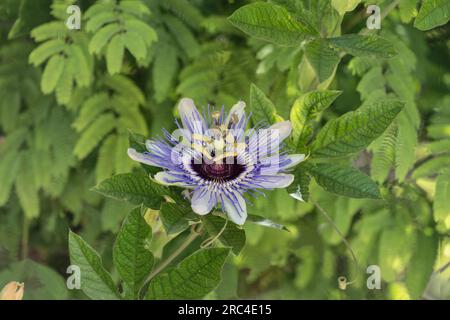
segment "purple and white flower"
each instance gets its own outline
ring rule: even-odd
[[[245,102],[239,101],[227,114],[222,107],[221,112],[209,109],[202,114],[197,109],[191,99],[183,98],[179,104],[179,113],[182,124],[171,134],[164,130],[165,139],[146,140],[146,152],[140,153],[130,148],[127,152],[132,159],[148,165],[164,168],[153,178],[161,184],[178,186],[188,189],[191,199],[192,210],[199,215],[206,215],[220,205],[222,211],[235,223],[241,225],[246,221],[247,214],[245,193],[254,196],[262,189],[287,188],[295,177],[287,172],[306,158],[303,154],[288,154],[282,150],[282,141],[290,135],[292,128],[289,121],[278,122],[268,128],[253,128],[246,130],[250,117],[245,114]]]

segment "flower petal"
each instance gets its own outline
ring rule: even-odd
[[[227,214],[231,221],[239,225],[243,225],[246,220],[247,216],[246,203],[244,198],[238,191],[232,191],[228,194],[221,194],[221,197],[223,209]]]
[[[140,153],[135,150],[136,149],[130,148],[127,151],[128,155],[131,159],[139,162],[145,164],[152,166],[159,166],[149,154]]]
[[[274,124],[267,129],[271,130],[278,131],[278,135],[275,135],[279,140],[280,143],[291,134],[292,128],[292,126],[289,120],[280,122]]]
[[[293,181],[294,179],[294,175],[290,174],[286,174],[280,173],[282,174],[270,175],[260,175],[255,177],[254,176],[250,182],[249,180],[249,184],[254,186],[258,188],[270,189],[277,188],[285,188],[289,186]]]
[[[206,124],[202,116],[197,109],[194,104],[193,100],[188,98],[183,98],[180,102],[178,107],[181,120],[184,127],[192,132],[192,133],[203,134],[206,129]]]
[[[216,195],[212,192],[205,188],[199,188],[194,191],[193,196],[191,200],[191,204],[192,210],[196,213],[200,215],[205,215],[209,213],[213,209],[217,202]]]
[[[192,188],[194,186],[190,183],[189,179],[182,174],[178,174],[165,171],[162,171],[157,173],[154,177],[155,180],[159,183],[164,185],[177,186],[188,188]]]

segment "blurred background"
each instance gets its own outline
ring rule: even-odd
[[[351,250],[314,205],[296,200],[284,190],[273,191],[255,201],[248,211],[287,225],[290,233],[246,224],[247,244],[239,256],[230,258],[225,266],[221,285],[206,298],[215,299],[450,299],[450,93],[449,24],[422,32],[413,26],[422,0],[380,1],[331,1],[281,0],[273,1],[287,6],[293,3],[311,12],[323,36],[357,33],[366,27],[368,3],[380,5],[383,15],[379,34],[393,42],[399,55],[389,60],[344,56],[329,79],[319,79],[300,47],[281,47],[248,37],[225,19],[237,9],[251,1],[227,0],[137,0],[124,11],[114,10],[116,20],[111,19],[92,4],[101,2],[114,7],[117,1],[65,0],[0,0],[0,289],[10,281],[25,282],[25,299],[86,299],[82,292],[66,288],[68,258],[67,237],[69,228],[76,232],[101,253],[105,266],[112,269],[112,245],[124,217],[131,209],[128,204],[105,198],[91,191],[91,187],[111,175],[134,170],[137,165],[127,158],[128,129],[149,137],[174,128],[175,107],[180,97],[191,97],[201,108],[209,103],[229,108],[238,100],[248,101],[250,85],[254,83],[273,100],[278,113],[286,119],[296,98],[308,90],[329,88],[344,91],[334,104],[316,120],[316,128],[320,128],[326,121],[383,97],[397,96],[408,104],[404,114],[366,150],[343,162],[350,161],[380,184],[384,200],[349,199],[325,192],[312,183],[309,196],[325,210],[348,241]],[[156,214],[146,216],[154,231],[152,248],[160,256],[171,239],[165,233]],[[121,15],[133,15],[134,22],[125,26],[133,31],[126,48],[109,37],[121,24]],[[371,291],[366,284],[369,265],[380,266],[382,288]],[[81,9],[81,28],[72,30],[64,24],[77,11],[66,11],[73,3]],[[355,281],[344,290],[338,288],[338,279],[341,275]],[[111,27],[100,28],[106,19]]]

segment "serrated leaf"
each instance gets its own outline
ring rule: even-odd
[[[417,244],[408,266],[406,273],[406,284],[409,293],[412,299],[420,299],[425,290],[431,275],[432,274],[438,251],[438,243],[439,241],[435,234],[427,235],[422,233],[418,235]]]
[[[318,184],[327,191],[346,196],[356,198],[370,198],[377,199],[381,198],[380,192],[377,184],[368,176],[359,170],[351,167],[340,165],[322,163],[309,167],[309,171],[313,176]]]
[[[112,74],[120,73],[122,66],[124,51],[124,44],[122,40],[122,36],[116,34],[109,43],[107,47],[106,54],[107,69],[110,75],[114,75]]]
[[[450,18],[450,2],[447,0],[424,0],[414,23],[415,27],[420,30],[428,30],[447,23]]]
[[[310,122],[317,113],[321,112],[330,106],[333,102],[341,93],[341,91],[313,91],[304,94],[297,99],[295,101],[291,109],[290,118],[293,130],[292,137],[297,151],[302,151],[312,132],[312,128]]]
[[[190,207],[186,207],[175,203],[163,203],[160,210],[160,217],[167,234],[172,234],[180,232],[184,230],[189,227],[189,222],[198,218],[198,216],[192,211]]]
[[[332,157],[341,156],[360,151],[366,147],[374,140],[384,132],[404,106],[404,103],[393,100],[391,101],[381,101],[372,105],[361,108],[355,111],[349,112],[338,118],[330,121],[321,129],[311,146],[312,153],[316,157]]]
[[[274,104],[266,96],[256,85],[252,84],[250,90],[250,110],[251,108],[253,122],[256,124],[262,122],[270,125],[276,122],[277,118],[276,111]]]
[[[224,246],[231,247],[234,254],[237,255],[240,253],[246,242],[246,237],[245,232],[242,228],[230,221],[226,222],[226,220],[220,217],[210,214],[203,217],[202,218],[203,223],[208,233],[212,237],[216,237],[221,230],[222,232],[218,238]],[[222,231],[222,230],[225,226],[225,229]]]
[[[328,39],[329,43],[333,46],[349,54],[360,57],[371,56],[377,58],[390,58],[396,55],[397,52],[391,42],[385,39],[375,35],[367,35],[350,34]]]
[[[141,208],[135,208],[126,218],[117,236],[113,250],[113,256],[114,264],[122,279],[125,282],[127,290],[131,290],[130,298],[138,298],[139,291],[145,279],[152,270],[154,259],[153,255],[146,246],[146,241],[150,241],[152,234],[151,227],[147,223],[141,213]]]
[[[220,283],[222,268],[228,255],[230,250],[226,248],[211,248],[198,251],[181,262],[176,268],[157,275],[150,283],[146,297],[150,300],[154,299],[158,300],[163,299],[200,299],[213,290]]]
[[[103,181],[92,189],[106,196],[120,200],[127,201],[135,205],[140,205],[142,204],[151,209],[159,209],[164,199],[164,195],[171,195],[172,192],[167,188],[154,182],[147,175],[126,173],[127,174],[119,174]]]
[[[82,238],[71,231],[69,231],[69,247],[71,264],[80,267],[81,284],[81,288],[85,294],[92,299],[101,300],[116,300],[121,298],[114,283],[110,275],[104,268],[100,257],[96,251],[85,242]]]
[[[340,60],[338,53],[332,48],[330,46],[327,40],[318,38],[308,43],[305,47],[305,55],[308,61],[314,69],[320,84],[326,80],[331,77],[335,70]]]
[[[280,6],[269,3],[259,2],[247,5],[241,7],[232,14],[228,19],[231,23],[246,33],[257,38],[275,43],[276,44],[288,46],[299,46],[300,42],[310,35],[317,35],[316,31],[311,29],[308,25],[302,24],[300,20],[293,18],[286,9]]]

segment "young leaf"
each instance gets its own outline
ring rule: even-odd
[[[226,220],[220,217],[209,214],[201,218],[207,231],[211,237],[216,237],[221,231],[224,226],[225,228],[219,237],[220,242],[224,245],[231,247],[234,254],[238,255],[244,246],[246,241],[245,231],[237,225],[228,220],[226,227],[225,226]]]
[[[251,214],[249,214],[247,218],[247,221],[266,227],[271,228],[282,230],[289,231],[284,225],[277,223],[271,220],[257,215]]]
[[[122,67],[122,63],[124,52],[124,43],[121,36],[114,36],[107,46],[106,55],[106,59],[108,72],[112,75],[120,72]]]
[[[314,69],[316,73],[318,79],[320,83],[324,82],[326,80],[331,77],[337,66],[340,60],[338,53],[334,49],[329,46],[327,40],[318,38],[308,43],[305,48],[305,54],[308,61]]]
[[[303,94],[295,101],[291,109],[290,118],[293,130],[292,134],[295,146],[297,151],[302,151],[312,132],[312,128],[309,123],[316,114],[328,108],[341,93],[341,91],[314,91]]]
[[[276,122],[277,118],[276,110],[274,105],[256,85],[252,84],[250,90],[250,107],[252,114],[252,118],[255,123],[265,122],[267,124],[272,124]]]
[[[184,230],[189,227],[189,221],[194,220],[199,217],[194,214],[190,208],[174,203],[163,203],[160,210],[160,217],[167,234],[172,234],[180,232]]]
[[[181,262],[176,268],[157,275],[150,283],[146,297],[147,300],[155,299],[159,300],[164,299],[200,299],[210,292],[219,284],[221,277],[221,271],[230,250],[226,248],[211,248],[198,251]]]
[[[40,209],[39,200],[38,188],[36,185],[34,177],[33,168],[30,162],[30,158],[28,154],[26,154],[21,157],[20,171],[19,169],[15,184],[17,196],[27,218],[30,219],[38,217]]]
[[[127,201],[135,205],[140,205],[142,204],[149,208],[155,209],[159,209],[164,199],[164,195],[171,195],[171,191],[167,188],[154,182],[146,175],[126,173],[127,174],[119,174],[105,180],[92,189],[106,196],[120,200]]]
[[[251,36],[277,44],[287,46],[299,46],[300,42],[310,35],[316,35],[316,31],[292,17],[286,9],[280,6],[271,3],[257,2],[241,7],[232,14],[228,19],[232,24]]]
[[[114,244],[113,253],[114,264],[126,286],[127,290],[130,290],[130,298],[138,298],[139,291],[145,279],[152,269],[154,260],[153,255],[146,247],[146,241],[150,241],[152,234],[152,230],[143,217],[141,213],[141,209],[139,207],[130,212],[125,220]]]
[[[103,300],[115,300],[120,299],[120,296],[110,274],[105,269],[102,264],[101,259],[97,252],[84,241],[81,237],[70,231],[69,234],[69,247],[71,264],[79,267],[81,274],[81,288],[85,294],[92,299]]]
[[[355,111],[349,112],[338,118],[327,123],[318,134],[311,146],[312,154],[317,157],[332,157],[341,156],[360,151],[367,147],[370,143],[384,132],[404,106],[404,103],[397,101],[381,101],[370,106],[361,108]]]
[[[450,17],[450,2],[447,0],[424,0],[414,23],[414,27],[420,30],[428,30],[445,24],[449,21]]]
[[[64,69],[65,59],[64,57],[58,54],[51,57],[48,62],[45,68],[42,76],[41,87],[43,93],[48,94],[52,92],[56,87]]]
[[[319,164],[309,167],[309,171],[314,177],[317,183],[327,191],[346,196],[356,198],[370,198],[377,199],[381,198],[378,186],[375,182],[370,179],[371,178],[359,170],[352,167],[342,166],[343,165],[328,164],[322,163],[324,164]]]
[[[331,45],[341,50],[354,56],[360,56],[362,57],[367,56],[371,56],[377,58],[390,58],[396,55],[397,53],[392,43],[385,39],[375,35],[367,35],[350,34],[328,39]]]

